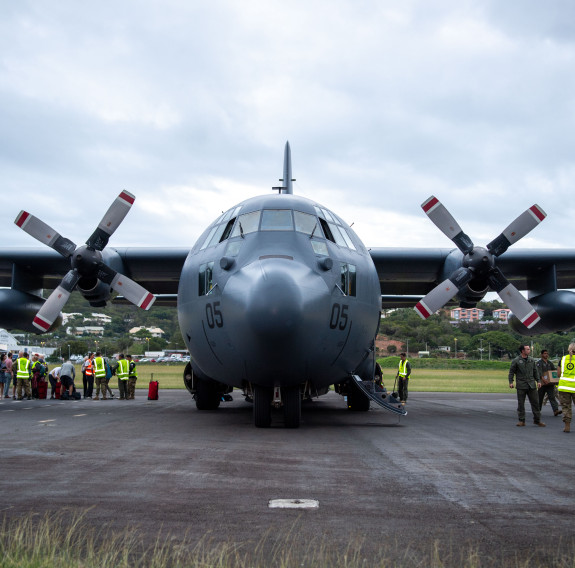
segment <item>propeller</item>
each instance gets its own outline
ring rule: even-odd
[[[415,306],[415,310],[424,320],[445,305],[473,279],[489,286],[511,310],[518,319],[528,328],[534,327],[540,319],[536,311],[514,285],[510,283],[495,263],[495,259],[503,254],[508,248],[526,235],[546,218],[546,214],[538,205],[534,205],[520,215],[497,237],[484,248],[475,246],[469,236],[465,234],[457,222],[441,202],[433,195],[420,206],[431,220],[457,247],[464,255],[463,266],[454,271],[447,279],[433,289]]]
[[[60,234],[38,218],[25,211],[21,211],[15,219],[15,224],[35,238],[71,261],[71,269],[47,299],[33,320],[33,325],[43,332],[47,331],[59,315],[81,278],[96,278],[122,294],[127,300],[146,310],[152,306],[156,297],[134,281],[105,264],[101,252],[104,248],[129,211],[135,200],[135,196],[126,191],[122,191],[109,208],[96,229],[83,246],[78,247],[75,243]]]

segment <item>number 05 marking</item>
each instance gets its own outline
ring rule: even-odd
[[[218,301],[213,303],[207,303],[205,308],[206,312],[206,318],[208,326],[212,329],[216,326],[220,328],[223,327],[223,315],[219,308],[220,302]]]
[[[348,305],[342,305],[335,303],[332,307],[331,315],[330,320],[330,329],[337,329],[344,330],[347,326],[348,320],[348,316],[347,311],[349,307]]]

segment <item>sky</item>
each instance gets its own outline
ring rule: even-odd
[[[575,177],[575,3],[571,1],[389,0],[242,0],[172,0],[124,1],[21,0],[0,2],[0,222],[2,226],[0,246],[38,246],[35,240],[12,224],[21,209],[29,211],[78,244],[86,240],[116,196],[125,188],[136,196],[135,204],[109,246],[192,246],[207,225],[221,213],[244,199],[271,192],[282,175],[284,143],[291,142],[295,193],[317,201],[347,220],[368,247],[452,247],[451,243],[425,216],[419,206],[431,195],[438,196],[477,245],[486,245],[523,211],[537,202],[549,217],[515,247],[572,248]]]

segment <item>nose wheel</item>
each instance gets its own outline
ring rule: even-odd
[[[272,407],[281,405],[283,407],[284,421],[285,428],[297,428],[300,426],[301,414],[301,396],[299,386],[289,388],[285,387],[273,389],[254,385],[253,390],[254,395],[253,402],[253,407],[254,425],[259,428],[268,428],[271,424]],[[274,390],[278,393],[274,397]]]
[[[284,416],[284,424],[286,428],[298,428],[300,424],[301,412],[301,398],[299,385],[294,387],[286,388],[282,388],[282,397]]]
[[[259,428],[269,428],[271,424],[271,414],[272,408],[271,406],[273,390],[271,388],[267,388],[256,385],[253,386],[254,394],[253,409],[254,425]]]

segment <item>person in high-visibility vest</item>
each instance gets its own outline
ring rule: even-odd
[[[88,355],[84,361],[82,366],[83,382],[83,398],[92,398],[93,393],[94,381],[94,369],[93,365],[94,353],[88,353]]]
[[[126,400],[128,397],[129,364],[129,363],[122,352],[118,358],[118,366],[117,370],[119,393],[119,400]]]
[[[28,353],[20,350],[19,357],[16,362],[16,370],[17,382],[18,400],[23,400],[22,391],[24,390],[27,400],[31,400],[31,365]]]
[[[396,378],[398,381],[398,391],[401,404],[405,405],[407,400],[408,394],[408,385],[409,379],[411,372],[411,367],[410,363],[406,358],[406,353],[402,352],[400,355],[400,359],[397,373]]]
[[[102,400],[107,400],[107,385],[106,370],[105,361],[102,356],[101,352],[96,352],[93,362],[93,366],[95,381],[95,396],[92,400],[99,400],[100,389],[102,393]]]
[[[563,412],[564,432],[569,434],[572,415],[572,404],[575,404],[575,343],[571,343],[568,348],[568,355],[563,356],[559,365],[557,372],[559,378],[558,389],[559,398],[561,403]]]
[[[133,360],[131,355],[127,355],[126,357],[128,361],[129,365],[129,373],[128,386],[127,399],[132,400],[135,398],[135,391],[137,376],[136,364]]]

